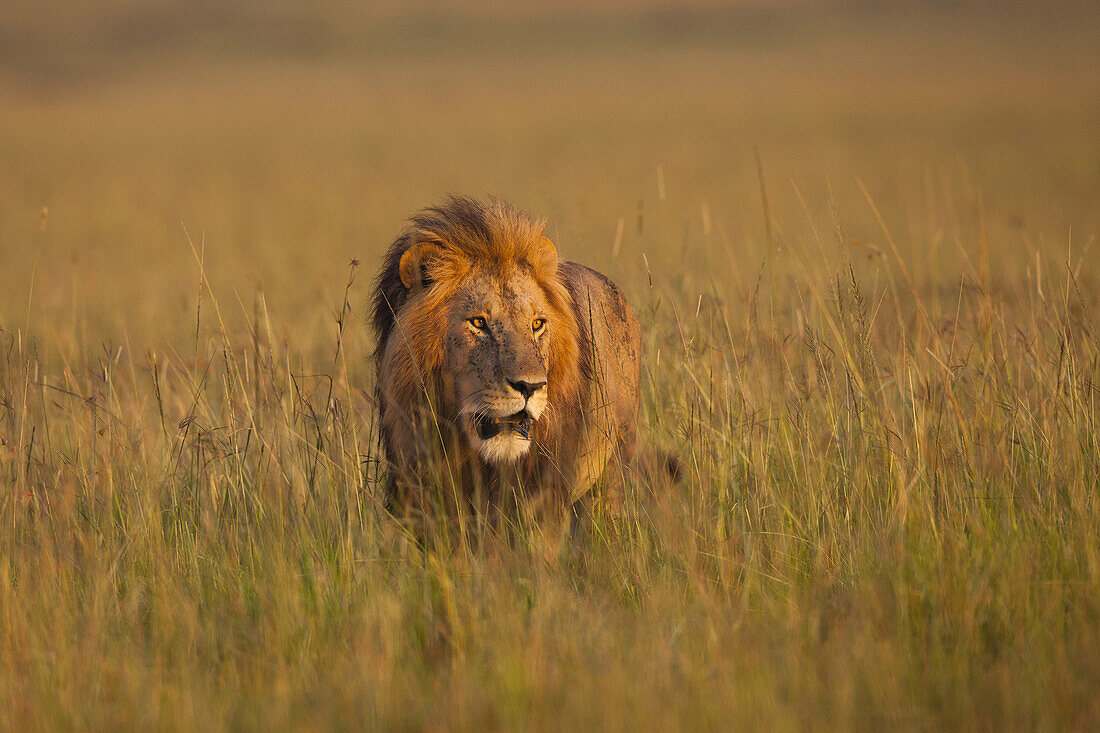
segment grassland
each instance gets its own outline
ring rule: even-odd
[[[10,44],[0,67],[0,725],[8,729],[527,728],[807,729],[1088,728],[1100,724],[1100,352],[1096,237],[1100,224],[1100,68],[1092,10],[852,10],[786,6],[664,14],[623,3],[600,15],[552,2],[536,17],[450,10],[445,23],[388,10],[378,29],[341,5],[299,45],[274,30],[247,45],[248,16],[192,25],[151,12],[126,25],[13,13],[0,26]],[[525,540],[417,550],[382,512],[364,308],[377,258],[409,213],[449,192],[494,193],[546,216],[562,254],[603,270],[622,284],[644,324],[643,435],[683,458],[683,482],[654,499],[640,481],[632,514],[620,526],[601,525],[583,558],[550,556]]]

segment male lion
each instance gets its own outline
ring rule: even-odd
[[[544,233],[544,223],[501,201],[451,197],[443,205],[422,210],[390,247],[380,271],[373,306],[373,322],[378,338],[375,352],[382,437],[389,464],[388,499],[392,508],[423,510],[438,504],[456,508],[499,505],[505,501],[557,515],[597,485],[618,484],[617,471],[606,470],[616,457],[621,465],[633,457],[639,390],[640,329],[635,315],[618,288],[604,276],[577,263],[560,261],[556,249]],[[614,512],[617,491],[600,492]]]

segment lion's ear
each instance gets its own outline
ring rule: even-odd
[[[537,271],[551,277],[556,272],[558,263],[558,253],[556,248],[552,241],[547,237],[543,237],[537,252],[537,261],[531,263]]]
[[[544,252],[544,256],[556,263],[558,259],[558,253],[555,245],[549,238],[544,236],[542,239],[543,248]]]
[[[439,256],[442,250],[438,242],[428,241],[422,241],[413,245],[402,254],[399,266],[400,279],[407,290],[414,292],[430,286],[429,267],[431,261]]]

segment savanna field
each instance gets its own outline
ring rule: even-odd
[[[548,2],[531,11],[442,2],[427,8],[153,2],[98,6],[54,0],[0,12],[0,726],[7,729],[708,729],[1088,729],[1100,725],[1100,91],[1099,12],[1084,5],[764,3]],[[551,551],[534,528],[417,543],[383,509],[367,304],[380,257],[410,214],[450,193],[494,194],[545,217],[561,255],[604,271],[622,287],[643,325],[641,436],[683,463],[674,486],[636,474],[625,518],[596,523],[583,553]]]

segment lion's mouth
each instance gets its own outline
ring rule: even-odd
[[[500,417],[476,416],[474,422],[476,433],[481,440],[487,440],[505,431],[513,431],[525,439],[529,439],[533,421],[529,413],[525,410],[521,410],[510,416]]]

